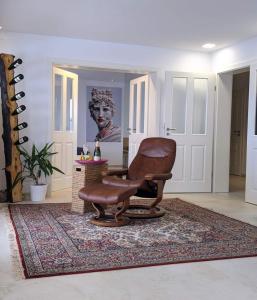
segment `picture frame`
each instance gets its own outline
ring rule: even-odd
[[[122,87],[110,85],[110,86],[103,84],[90,84],[86,86],[86,130],[86,142],[93,142],[98,139],[101,142],[122,142],[122,123],[123,101],[123,91]]]

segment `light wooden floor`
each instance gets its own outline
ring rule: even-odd
[[[230,192],[241,192],[239,191],[244,192],[245,190],[245,177],[241,176],[230,175],[230,179],[229,188]]]

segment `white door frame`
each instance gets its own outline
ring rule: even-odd
[[[113,64],[100,62],[84,61],[67,59],[67,60],[60,59],[56,59],[52,63],[51,68],[55,67],[76,68],[80,68],[96,70],[95,69],[106,71],[106,70],[120,72],[124,73],[145,74],[149,75],[149,104],[156,109],[149,109],[149,118],[152,122],[148,122],[148,136],[160,136],[160,132],[161,124],[160,126],[161,111],[162,101],[163,101],[161,93],[161,84],[164,80],[164,76],[165,72],[163,69],[143,66],[141,65],[127,65]],[[52,133],[48,136],[52,137]]]
[[[231,98],[232,100],[232,76],[231,72],[240,69],[247,67],[256,62],[251,60],[241,63],[232,65],[216,72],[217,76],[216,86],[215,109],[214,137],[213,158],[213,192],[229,192],[229,168],[230,134]],[[165,74],[164,70],[157,68],[150,68],[142,66],[113,64],[99,62],[85,61],[69,59],[57,59],[48,63],[52,74],[52,66],[58,67],[65,66],[65,67],[101,69],[135,73],[149,73],[151,77],[149,88],[152,96],[149,100],[152,105],[156,107],[155,111],[151,109],[149,111],[149,117],[152,121],[148,126],[148,132],[149,136],[158,136],[162,134],[163,129],[160,123],[163,113],[163,103],[164,99],[163,94],[161,96],[161,86],[164,81]],[[52,137],[52,131],[49,127],[49,137]]]
[[[144,75],[131,80],[130,81],[129,86],[130,86],[129,109],[129,147],[128,164],[130,164],[136,155],[140,144],[143,139],[148,136],[148,124],[149,116],[148,118],[149,112],[149,75]],[[146,84],[145,85],[144,92],[144,105],[142,108],[142,83]],[[141,116],[142,118],[142,110],[143,112],[143,132],[141,127],[142,123]],[[135,93],[135,86],[137,91],[135,95]]]
[[[141,65],[128,65],[112,64],[97,62],[85,61],[66,59],[62,59],[56,58],[55,60],[50,62],[50,68],[51,80],[50,82],[52,90],[51,91],[51,95],[53,95],[53,89],[52,76],[54,67],[61,68],[79,68],[105,70],[116,71],[126,73],[133,73],[144,74],[144,73],[149,75],[149,106],[156,108],[154,109],[149,109],[149,118],[151,118],[151,122],[148,122],[148,136],[159,136],[160,130],[160,117],[161,95],[161,85],[160,83],[162,78],[163,72],[160,68],[153,68],[145,67]],[[51,197],[51,176],[48,180],[49,185],[47,194]],[[51,96],[51,120],[53,120],[53,107],[52,102],[53,100]],[[53,136],[52,125],[49,129],[49,136],[52,140]]]
[[[232,70],[223,74],[217,74],[216,87],[215,116],[214,131],[213,164],[213,192],[229,192],[229,174],[230,142],[231,120],[232,98],[232,89],[233,75]]]
[[[71,161],[61,160],[60,166],[54,162],[58,158],[58,154],[52,158],[55,166],[62,170],[66,174],[55,173],[50,177],[51,181],[50,180],[49,186],[50,190],[59,190],[71,187],[72,174],[72,170],[73,162],[76,158],[77,140],[78,97],[78,75],[63,69],[55,67],[53,67],[52,72],[52,86],[53,84],[52,95],[52,139],[55,143],[52,150],[62,153],[59,155],[64,155],[69,158],[71,156],[66,154],[72,152]],[[60,127],[60,130],[55,130],[55,101],[54,97],[55,75],[58,75],[62,76],[62,104],[61,102],[62,110],[62,115]],[[71,131],[66,130],[67,123],[67,118],[66,114],[67,112],[67,78],[72,78],[72,97],[73,101],[72,108],[72,122],[73,122]],[[60,152],[56,147],[60,146]]]
[[[213,162],[213,192],[229,192],[229,173],[230,151],[231,118],[232,108],[232,92],[233,76],[233,72],[237,70],[242,69],[249,67],[254,62],[252,61],[236,65],[231,66],[231,67],[217,73],[216,84],[215,114],[214,135]]]

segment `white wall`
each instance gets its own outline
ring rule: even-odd
[[[257,62],[257,37],[250,39],[234,45],[217,51],[212,54],[211,57],[212,71],[215,73],[223,72],[223,71],[240,68],[247,66],[252,62],[256,60]]]
[[[64,64],[76,66],[115,68],[123,70],[130,69],[136,72],[151,71],[158,71],[157,75],[159,79],[159,88],[162,87],[164,79],[164,72],[168,70],[181,72],[214,73],[225,71],[229,69],[247,66],[252,61],[257,60],[257,38],[253,38],[227,48],[217,51],[210,55],[196,52],[173,50],[159,48],[101,42],[67,38],[0,32],[0,53],[13,53],[16,57],[20,57],[24,60],[24,64],[17,72],[21,71],[25,76],[25,80],[17,85],[16,91],[23,90],[26,92],[26,98],[20,101],[27,106],[27,110],[21,115],[21,120],[27,120],[29,127],[25,132],[30,138],[30,143],[34,142],[40,144],[51,140],[52,118],[51,112],[52,108],[52,89],[51,85],[52,77],[52,64]],[[152,107],[150,114],[156,114],[156,107]],[[158,98],[156,103],[160,104],[160,99]]]
[[[213,192],[229,192],[229,168],[230,146],[231,117],[232,93],[233,76],[232,72],[225,74],[221,74],[217,78],[217,94],[215,106],[216,108],[215,114],[214,135],[213,168]]]
[[[0,32],[0,52],[12,54],[23,59],[24,63],[16,72],[22,72],[26,78],[16,86],[16,91],[25,90],[26,96],[21,102],[27,106],[27,110],[22,115],[20,119],[28,122],[29,126],[25,133],[30,139],[26,146],[33,143],[39,145],[51,141],[52,129],[52,65],[55,64],[78,66],[113,68],[134,71],[135,73],[147,71],[158,71],[158,75],[162,74],[159,80],[163,80],[163,74],[165,70],[169,70],[187,72],[209,72],[211,69],[209,55],[196,52],[173,50],[159,48],[101,42],[77,39],[35,35],[29,34],[21,34]],[[158,110],[155,105],[159,103],[160,99],[154,99],[150,104],[150,111],[155,115]],[[151,134],[159,134],[155,128],[151,128]],[[157,121],[153,121],[153,127],[156,127]]]
[[[210,66],[209,56],[205,54],[194,52],[174,50],[170,50],[158,48],[109,43],[76,39],[34,35],[28,34],[21,34],[0,32],[0,52],[5,53],[11,53],[24,60],[23,72],[25,76],[24,82],[19,84],[19,88],[23,88],[26,92],[26,97],[23,102],[27,105],[28,109],[24,115],[30,125],[28,132],[31,142],[35,142],[39,144],[51,140],[51,135],[52,117],[51,113],[52,107],[52,89],[51,84],[52,64],[57,63],[71,65],[97,66],[124,68],[130,67],[135,69],[135,71],[141,70],[166,70],[198,72],[210,72]]]

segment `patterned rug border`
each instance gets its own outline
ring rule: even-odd
[[[67,275],[72,275],[99,272],[116,271],[120,270],[141,268],[150,267],[161,266],[186,263],[201,262],[214,261],[231,259],[246,258],[257,257],[257,254],[250,255],[246,255],[232,256],[230,257],[226,256],[214,258],[208,259],[210,258],[204,259],[197,259],[181,261],[148,264],[144,265],[129,266],[125,266],[110,268],[106,269],[106,268],[101,269],[84,271],[72,272],[63,272],[53,274],[39,275],[28,275],[22,250],[21,245],[16,227],[14,223],[13,217],[11,211],[11,206],[20,206],[18,205],[27,206],[36,205],[41,206],[45,206],[69,204],[70,203],[65,202],[61,203],[36,203],[16,204],[18,203],[9,204],[8,207],[9,215],[13,229],[15,233],[15,237],[18,248],[19,253],[25,279],[31,279],[49,277]],[[187,204],[188,205],[199,208],[204,211],[208,211],[214,214],[230,219],[239,223],[244,224],[253,228],[257,230],[257,226],[251,224],[212,210],[198,205],[194,203],[189,202],[176,197],[177,198],[163,199],[163,203],[173,200],[178,200]]]
[[[19,280],[21,279],[25,279],[23,263],[22,265],[22,259],[23,257],[20,252],[19,245],[17,238],[16,229],[13,224],[12,220],[10,217],[10,211],[7,205],[4,207],[0,208],[0,212],[3,214],[4,220],[6,223],[7,229],[7,233],[9,244],[11,262],[12,272],[14,273],[15,279]]]
[[[33,277],[29,277],[26,270],[25,262],[21,246],[16,227],[14,223],[13,217],[11,211],[11,206],[18,205],[29,205],[27,204],[9,204],[8,207],[9,215],[13,229],[15,233],[15,239],[17,244],[20,257],[20,259],[22,266],[25,279],[29,279]],[[38,205],[43,205],[41,204],[35,204]]]

